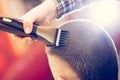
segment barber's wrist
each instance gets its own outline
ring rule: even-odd
[[[58,2],[57,0],[51,0],[53,1],[55,5],[55,9],[56,17],[57,19],[58,13],[58,8],[57,10]]]
[[[50,14],[50,18],[53,19],[57,17],[57,7],[56,0],[45,0],[49,2],[47,3],[50,4],[49,7],[50,5],[49,9],[49,13],[47,14]]]

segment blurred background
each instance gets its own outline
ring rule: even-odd
[[[45,51],[45,46],[42,42],[38,41],[37,41],[32,44],[26,44],[24,41],[17,37],[13,37],[13,35],[2,31],[0,31],[0,80],[53,80],[52,74],[51,74],[48,63]],[[78,19],[88,19],[96,22],[102,25],[106,29],[113,39],[117,48],[118,54],[119,56],[120,50],[120,33],[119,29],[120,25],[119,19],[120,15],[120,5],[119,0],[100,0],[97,2],[95,2],[88,5],[89,4],[86,4],[82,7],[76,11],[74,11],[58,20],[51,21],[49,25],[50,26],[58,26],[64,22],[66,21]],[[0,16],[5,16],[14,18],[18,18],[34,7],[42,3],[45,0],[0,0]]]
[[[49,67],[45,51],[45,47],[44,44],[38,41],[34,42],[34,44],[27,44],[23,41],[17,37],[13,37],[13,35],[11,34],[0,31],[0,80],[53,80]],[[18,18],[28,11],[32,8],[36,6],[42,2],[42,0],[0,0],[0,16],[5,16],[14,18]]]

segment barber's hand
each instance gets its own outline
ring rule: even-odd
[[[51,20],[55,18],[56,18],[57,14],[57,7],[55,2],[53,1],[55,0],[45,0],[44,2],[31,10],[27,13],[21,17],[19,18],[22,20],[23,20],[24,29],[25,33],[29,34],[30,33],[31,33],[33,27],[33,23],[35,22],[40,24],[41,25],[47,25],[49,22]]]

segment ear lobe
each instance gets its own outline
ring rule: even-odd
[[[64,78],[60,77],[58,77],[57,80],[66,80]]]

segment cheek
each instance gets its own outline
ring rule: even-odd
[[[55,79],[58,75],[59,71],[59,66],[61,65],[58,65],[57,61],[54,56],[52,56],[48,54],[47,57],[48,55],[48,60],[51,71]]]
[[[56,65],[53,57],[48,54],[47,54],[49,65],[52,72],[55,72],[53,71],[57,68],[55,67]]]

